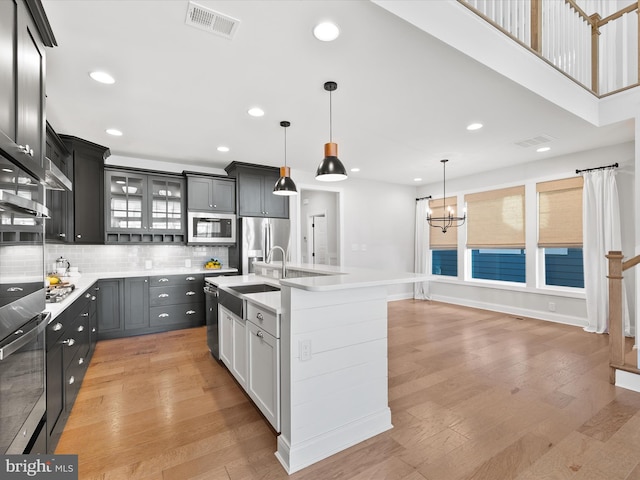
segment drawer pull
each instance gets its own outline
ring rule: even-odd
[[[164,298],[169,297],[169,294],[165,293],[161,294],[160,295],[159,293],[158,298]]]
[[[23,288],[19,287],[11,287],[6,290],[9,292],[22,292],[23,290]]]
[[[165,313],[161,313],[163,314],[159,314],[158,317],[160,318],[164,318],[169,317],[169,314]]]
[[[91,299],[93,301],[97,300],[96,299],[96,296],[92,296]]]
[[[75,383],[75,377],[73,376],[71,376],[68,381],[69,385],[71,385]]]
[[[61,343],[65,344],[70,347],[74,345],[75,343],[75,339],[72,338],[70,339],[65,340]]]
[[[264,318],[262,314],[263,313],[258,312],[256,316],[258,320],[263,321],[264,319]]]
[[[196,313],[197,312],[193,310],[189,310],[185,313],[188,315],[192,315]]]
[[[192,296],[196,294],[197,293],[193,291],[189,291],[184,295],[188,296]]]
[[[84,331],[84,326],[80,325],[79,327],[78,325],[77,331],[80,332]]]
[[[95,292],[96,291],[99,291],[100,289],[100,287],[94,287]]]
[[[196,279],[195,277],[189,276],[191,277],[186,277],[186,280],[189,281],[195,281]]]
[[[63,325],[59,322],[58,322],[52,326],[53,331],[60,331],[63,327]]]
[[[92,328],[91,332],[94,333],[96,332],[96,328],[94,328],[96,327]]]
[[[86,293],[85,296],[85,298],[90,298],[91,296],[91,294],[90,293]]]
[[[262,338],[264,337],[263,332],[260,330],[258,330],[258,332],[256,334],[257,337]]]
[[[85,313],[87,312],[83,313],[79,316],[84,317],[88,317],[89,315],[89,313]]]
[[[84,362],[84,358],[82,357],[80,357],[78,361],[78,365],[82,365]]]
[[[161,278],[157,281],[160,282],[169,282],[169,279],[167,278]]]

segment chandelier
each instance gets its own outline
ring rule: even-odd
[[[446,164],[449,159],[442,159],[441,162],[443,165],[443,209],[441,218],[432,216],[432,212],[429,208],[427,215],[427,221],[431,227],[441,228],[442,233],[446,233],[449,228],[462,226],[466,220],[466,211],[462,217],[455,217],[455,213],[451,207],[446,205]]]

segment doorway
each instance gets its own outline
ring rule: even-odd
[[[297,240],[301,263],[309,264],[340,265],[342,260],[342,247],[341,191],[321,189],[317,187],[299,187]]]

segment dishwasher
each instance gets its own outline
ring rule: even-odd
[[[216,285],[205,282],[204,290],[205,298],[206,319],[207,341],[208,348],[215,359],[220,360],[219,343],[218,318],[218,305],[219,291]]]

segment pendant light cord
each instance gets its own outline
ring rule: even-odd
[[[332,92],[330,89],[329,93],[330,95],[330,142],[332,142]]]
[[[284,160],[285,168],[287,165],[287,153],[286,144],[287,146],[286,137],[286,126],[284,129]]]

